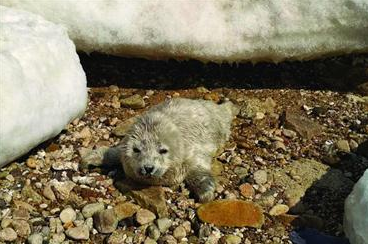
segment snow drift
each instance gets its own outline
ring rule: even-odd
[[[48,20],[66,27],[71,38],[79,49],[88,52],[97,51],[109,54],[155,58],[198,59],[204,61],[261,61],[304,60],[329,55],[368,51],[368,0],[267,0],[263,1],[245,0],[220,0],[208,1],[186,0],[171,1],[153,0],[124,0],[118,1],[90,0],[0,0],[1,4],[27,10],[41,15]]]
[[[13,160],[17,157],[25,153],[38,144],[58,134],[69,121],[83,113],[86,107],[87,99],[86,78],[73,44],[64,28],[47,21],[40,17],[33,14],[0,6],[0,65],[1,69],[0,82],[0,167]]]
[[[368,170],[366,170],[364,174],[356,184],[353,189],[353,190],[346,200],[345,203],[344,228],[345,233],[349,240],[351,244],[368,244]]]

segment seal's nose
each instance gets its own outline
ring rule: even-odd
[[[154,170],[154,166],[149,166],[147,165],[143,167],[142,170],[142,174],[144,175],[148,175],[152,174],[153,170]]]

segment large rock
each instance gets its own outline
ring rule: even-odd
[[[1,68],[0,87],[0,167],[27,152],[32,148],[42,142],[57,135],[70,121],[84,112],[87,100],[86,78],[73,44],[68,37],[66,30],[60,26],[47,21],[40,17],[33,14],[0,6],[0,64]]]
[[[138,56],[156,58],[192,58],[204,61],[241,61],[245,60],[258,61],[280,61],[286,59],[308,59],[330,54],[348,53],[368,50],[368,2],[364,0],[333,0],[327,1],[311,0],[297,1],[291,0],[267,1],[237,0],[200,1],[193,0],[175,1],[148,0],[126,1],[108,1],[100,0],[88,1],[62,0],[45,1],[23,0],[8,0],[0,2],[1,4],[27,10],[41,15],[49,20],[67,27],[70,36],[75,42],[78,49],[88,52],[97,51],[110,54]]]
[[[368,170],[366,170],[364,174],[356,184],[353,189],[353,190],[346,200],[345,203],[344,228],[345,233],[348,238],[352,244],[364,244],[368,243],[368,230],[367,232],[368,224],[368,219],[367,215],[368,211]]]

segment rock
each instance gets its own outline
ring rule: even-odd
[[[93,216],[94,224],[95,228],[101,233],[105,234],[112,233],[117,227],[119,221],[113,209],[108,209],[97,213]]]
[[[173,235],[176,239],[180,241],[182,238],[186,237],[186,231],[184,227],[180,225],[174,229],[173,234]]]
[[[322,178],[330,168],[326,165],[316,161],[307,159],[300,159],[291,163],[287,165],[282,169],[271,169],[267,170],[270,178],[274,185],[278,185],[286,189],[284,193],[287,199],[287,203],[289,207],[293,207],[295,205],[299,202],[301,197],[305,194],[306,190],[312,186],[316,182]],[[299,176],[300,180],[296,180],[295,176]],[[292,175],[289,174],[293,171]]]
[[[119,221],[123,219],[131,217],[137,212],[140,207],[139,206],[128,202],[124,202],[124,203],[117,204],[114,208],[115,213]]]
[[[250,119],[255,118],[253,119],[259,120],[263,119],[265,117],[265,113],[273,113],[274,109],[276,105],[272,98],[268,98],[263,102],[256,98],[246,98],[244,102],[240,107],[240,109],[239,116],[243,118]]]
[[[349,146],[352,152],[353,150],[353,152],[356,151],[356,149],[357,149],[359,145],[355,140],[351,139],[349,142]]]
[[[104,210],[105,206],[104,207],[104,203],[99,202],[97,203],[93,203],[85,205],[82,210],[82,213],[85,218],[89,218],[93,216],[96,213]]]
[[[295,131],[286,129],[284,129],[286,128],[282,129],[282,133],[285,137],[290,138],[294,138],[298,135],[297,134]]]
[[[56,233],[58,234],[53,234],[51,235],[50,244],[58,244],[62,243],[65,239],[65,234],[63,233]]]
[[[368,170],[366,170],[364,174],[355,185],[352,191],[349,195],[345,201],[344,224],[344,231],[346,235],[349,239],[351,243],[357,244],[361,244],[368,243],[368,234],[367,230],[368,222],[367,214],[368,210]]]
[[[237,176],[238,175],[239,178],[243,178],[247,176],[248,176],[249,172],[249,169],[244,167],[238,166],[234,168],[234,172]]]
[[[368,82],[365,82],[357,86],[357,92],[358,92],[363,95],[367,96],[368,94]]]
[[[275,150],[280,152],[284,152],[286,151],[286,147],[284,143],[280,141],[274,141],[272,144],[272,146]]]
[[[27,220],[25,221],[29,220],[30,216],[29,211],[26,209],[21,207],[17,209],[13,211],[13,212],[12,216],[14,220]]]
[[[257,171],[253,173],[253,178],[257,184],[261,185],[266,183],[267,181],[267,172],[264,170],[257,170]]]
[[[282,214],[286,214],[289,210],[289,207],[287,205],[283,204],[278,204],[271,208],[271,211],[270,209],[269,214],[273,216],[277,216]]]
[[[115,94],[112,98],[111,105],[113,108],[118,109],[121,107],[121,102],[120,104],[119,97],[116,95]]]
[[[219,162],[221,161],[215,159],[215,160],[212,161],[211,169],[212,173],[214,176],[218,176],[221,175],[222,172],[224,168],[222,162]]]
[[[168,215],[168,210],[167,208],[165,195],[164,191],[162,187],[151,187],[138,191],[132,191],[132,194],[135,199],[138,203],[138,204],[144,208],[148,209],[156,214],[160,218],[169,216]]]
[[[171,235],[166,235],[162,237],[161,240],[163,243],[168,244],[177,244],[177,240]]]
[[[25,185],[22,190],[21,194],[27,199],[29,198],[36,203],[41,203],[43,200],[42,196],[37,192],[29,185]]]
[[[125,239],[126,244],[128,238],[132,238],[135,234],[132,232],[125,230],[117,229],[119,230],[114,231],[107,240],[107,244],[121,244],[123,239]],[[134,242],[129,242],[132,243]]]
[[[126,120],[120,123],[113,129],[112,133],[116,136],[124,136],[131,126],[135,123],[136,119],[137,118],[133,117],[131,118]]]
[[[43,238],[42,234],[38,233],[33,233],[35,234],[30,235],[27,240],[29,244],[42,244],[43,242]]]
[[[81,161],[84,168],[86,168],[90,165],[95,166],[101,166],[103,163],[104,156],[105,154],[109,149],[109,147],[105,146],[98,148],[95,150],[84,148],[80,149],[79,152],[80,155],[82,159]]]
[[[160,233],[161,234],[159,229],[158,228],[155,224],[152,224],[148,226],[147,230],[147,234],[151,239],[156,240],[160,237]]]
[[[234,235],[227,235],[225,236],[224,236],[219,240],[219,244],[240,244],[242,241],[241,237]]]
[[[1,121],[0,134],[0,167],[22,155],[46,140],[54,137],[72,120],[84,112],[87,102],[86,76],[81,66],[73,43],[69,38],[65,28],[50,22],[37,15],[28,12],[0,6],[0,21],[2,37],[2,54],[0,84],[1,95],[0,100],[1,107],[0,112]],[[23,133],[19,136],[18,132],[29,132],[33,133]],[[27,50],[26,54],[21,52],[21,50]]]
[[[5,228],[1,230],[0,231],[0,240],[3,241],[11,242],[16,240],[17,238],[17,233],[11,228]]]
[[[298,134],[307,139],[310,139],[317,135],[318,135],[323,131],[323,127],[316,122],[313,121],[303,116],[299,113],[295,111],[287,110],[286,110],[284,114],[284,124],[287,129],[295,130]]]
[[[172,224],[172,220],[168,218],[159,218],[161,219],[157,219],[156,224],[157,222],[158,229],[159,229],[161,233],[165,233],[171,226]]]
[[[239,187],[241,195],[242,195],[247,198],[251,198],[253,197],[255,192],[251,184],[247,183],[243,183],[245,184],[241,184]]]
[[[49,184],[45,186],[42,193],[46,198],[52,201],[55,201],[56,199],[56,197],[50,185],[51,184]]]
[[[60,233],[64,231],[64,229],[62,225],[61,220],[58,218],[52,218],[54,217],[50,218],[49,222],[50,228],[50,232],[55,233]]]
[[[66,223],[73,222],[75,219],[76,221],[76,213],[74,209],[70,208],[65,208],[67,209],[62,210],[59,217],[62,222],[62,223]]]
[[[218,200],[211,202],[207,203],[200,206],[197,212],[200,220],[207,223],[211,223],[217,226],[240,227],[245,227],[243,226],[259,228],[264,224],[264,218],[261,207],[255,203],[238,200]]]
[[[143,98],[138,94],[136,94],[127,98],[121,99],[120,100],[121,106],[128,107],[128,108],[137,109],[144,108],[145,106],[145,102]]]
[[[148,237],[147,237],[144,242],[144,244],[156,244],[158,243],[154,240]]]
[[[12,225],[18,236],[23,237],[28,237],[30,235],[31,231],[30,226],[27,221],[23,220],[13,220],[12,223]]]
[[[339,151],[347,153],[350,152],[350,148],[349,143],[347,140],[340,140],[336,142],[336,147]]]
[[[70,181],[60,182],[55,179],[54,179],[50,181],[50,184],[53,189],[55,189],[54,192],[56,195],[58,199],[65,200],[69,198],[70,193],[72,190],[76,185],[74,182]]]
[[[150,211],[146,209],[141,209],[137,211],[136,216],[136,221],[141,225],[143,225],[151,222],[156,218],[155,214]]]
[[[78,171],[78,163],[74,162],[67,162],[57,161],[52,163],[52,168],[57,171],[66,170]]]
[[[65,233],[66,235],[74,240],[88,240],[89,238],[89,230],[88,226],[84,225],[82,225],[77,227],[71,228],[65,231]]]

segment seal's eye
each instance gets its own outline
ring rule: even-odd
[[[160,149],[159,152],[161,154],[165,154],[169,151],[166,149]]]
[[[134,146],[133,151],[136,153],[140,153],[141,152],[140,149],[139,149],[135,147]]]

